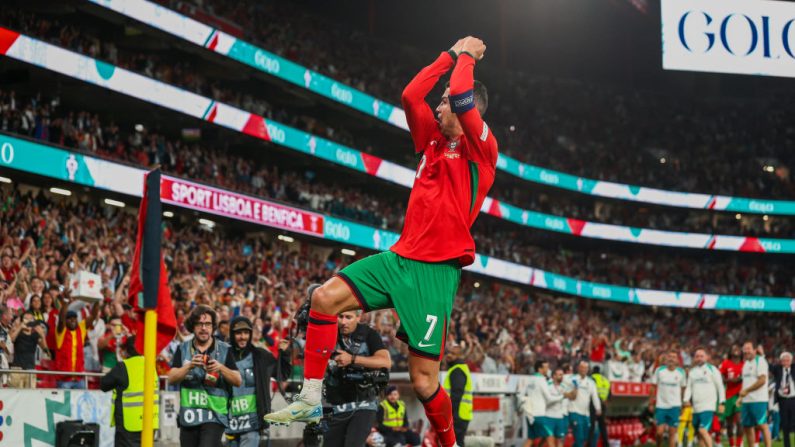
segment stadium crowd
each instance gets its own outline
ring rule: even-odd
[[[65,112],[52,101],[41,98],[17,98],[14,91],[0,91],[0,130],[20,134],[74,148],[102,157],[127,161],[144,167],[159,163],[167,173],[212,183],[218,186],[309,208],[399,233],[405,211],[402,202],[375,196],[360,188],[317,179],[313,171],[282,171],[277,167],[234,156],[223,150],[208,148],[199,143],[167,139],[163,134],[146,129],[125,131],[112,121],[104,123],[95,115],[85,112]],[[475,238],[481,253],[558,273],[598,282],[629,285],[635,287],[731,294],[779,296],[789,295],[794,286],[781,265],[731,258],[717,262],[701,263],[696,257],[651,255],[633,256],[592,253],[584,255],[576,250],[540,248],[526,238],[525,232],[495,228],[482,220],[476,224]],[[605,207],[597,205],[597,215]]]
[[[740,101],[675,96],[667,92],[632,92],[620,87],[573,80],[553,79],[500,69],[499,76],[484,66],[485,78],[499,107],[491,108],[489,121],[501,144],[501,151],[527,162],[590,178],[685,191],[753,197],[790,199],[795,193],[788,166],[793,166],[793,129],[787,122],[791,92],[777,92],[766,97]],[[241,25],[248,39],[271,51],[394,104],[400,104],[399,95],[406,81],[412,77],[417,68],[429,63],[431,54],[395,45],[350,27],[344,27],[326,18],[313,15],[297,3],[217,0],[190,0],[197,6]],[[171,0],[161,2],[176,9],[185,0]],[[773,174],[762,169],[766,166],[775,166]],[[319,42],[337,42],[331,48]],[[737,164],[738,159],[755,161]]]
[[[374,226],[399,232],[405,210],[401,201],[392,201],[372,195],[362,188],[317,179],[314,171],[282,171],[277,167],[234,156],[225,151],[206,147],[200,143],[166,139],[165,135],[146,129],[125,131],[112,121],[103,124],[98,117],[87,112],[64,112],[53,101],[40,98],[17,98],[14,91],[0,91],[0,130],[24,135],[73,148],[102,157],[127,161],[144,167],[159,163],[167,173],[208,182],[237,191],[301,206]],[[495,228],[482,220],[476,224],[475,237],[480,253],[591,281],[659,289],[731,294],[779,296],[789,295],[794,286],[780,265],[731,258],[717,262],[701,263],[696,257],[651,255],[639,256],[609,255],[595,252],[587,254],[563,248],[554,250],[541,248],[526,239],[524,232]],[[597,204],[595,215],[610,206]],[[766,223],[788,221],[769,219]],[[731,218],[724,221],[731,223],[737,221]]]
[[[134,241],[135,215],[131,210],[98,205],[87,197],[61,197],[26,186],[0,185],[3,198],[0,219],[5,223],[0,231],[0,305],[0,347],[8,364],[26,369],[43,366],[50,351],[60,355],[53,333],[68,290],[63,289],[70,273],[86,269],[102,276],[104,301],[99,305],[99,317],[89,333],[80,365],[92,372],[115,365],[116,338],[134,331],[134,313],[125,307],[127,279]],[[792,328],[786,316],[695,311],[633,306],[614,306],[570,298],[562,298],[466,277],[459,292],[459,301],[450,326],[450,343],[464,343],[475,371],[526,373],[539,357],[557,363],[585,359],[600,363],[634,351],[645,363],[654,362],[658,351],[674,348],[681,350],[685,365],[695,340],[721,354],[730,344],[749,337],[758,340],[770,354],[793,343]],[[311,283],[324,280],[346,264],[349,258],[337,255],[333,250],[304,243],[287,243],[263,234],[241,236],[239,232],[182,222],[177,218],[169,220],[163,243],[178,324],[193,306],[206,303],[216,309],[222,322],[240,313],[255,322],[254,340],[276,352],[278,341],[287,335],[292,315],[304,298],[304,289]],[[371,313],[366,320],[381,333],[392,354],[395,369],[406,370],[406,346],[393,340],[397,322],[392,311]],[[17,338],[23,322],[40,322],[37,336]],[[182,325],[176,341],[189,334]],[[168,350],[163,352],[161,368],[167,364]],[[87,308],[79,313],[87,318]]]
[[[208,180],[217,185],[238,191],[297,203],[381,228],[400,231],[404,209],[402,203],[380,199],[360,189],[334,184],[321,187],[315,179],[316,173],[312,171],[279,173],[277,169],[202,142],[170,138],[145,124],[140,129],[120,127],[117,123],[86,111],[69,109],[55,98],[18,96],[14,90],[0,90],[0,130],[24,135],[62,145],[106,158],[122,160],[144,166],[160,163],[168,172],[194,179]],[[633,208],[600,201],[582,203],[557,200],[551,196],[524,189],[520,186],[502,189],[503,193],[530,209],[557,215],[598,222],[674,231],[691,231],[788,238],[795,235],[788,219],[779,217],[747,216],[737,219],[734,215],[700,211],[670,210],[660,213],[644,209],[640,212]]]
[[[489,121],[501,145],[501,152],[526,162],[590,178],[685,191],[753,197],[788,199],[795,194],[789,175],[794,143],[786,123],[788,96],[774,95],[753,100],[752,107],[765,112],[750,114],[765,121],[749,120],[748,101],[699,99],[694,103],[659,92],[628,92],[617,87],[511,73],[500,77],[492,87],[493,102],[501,105],[491,109]],[[384,51],[385,43],[351,29],[342,29],[323,18],[316,18],[297,5],[279,3],[211,1],[198,5],[244,25],[251,40],[276,53],[397,105],[403,85],[430,56],[416,50]],[[378,144],[341,126],[323,122],[285,104],[278,106],[217,79],[209,79],[184,58],[131,51],[76,26],[9,7],[0,16],[0,24],[28,32],[37,37],[117,65],[353,147],[371,153]],[[649,225],[669,223],[676,225],[680,219],[647,217]],[[411,165],[411,154],[391,155],[394,161]],[[316,42],[346,42],[332,49],[318,48]],[[760,222],[743,227],[757,231],[768,225]],[[732,162],[737,159],[754,160],[747,163]],[[533,104],[532,108],[521,108],[520,104]],[[634,215],[624,210],[624,218]],[[401,63],[393,63],[397,54]]]

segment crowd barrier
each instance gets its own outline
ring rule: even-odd
[[[110,426],[111,416],[111,392],[104,393],[96,389],[76,390],[57,389],[46,379],[66,374],[58,371],[20,370],[0,370],[0,375],[22,375],[39,377],[37,389],[0,388],[0,439],[11,445],[55,445],[55,424],[67,420],[80,420],[100,424],[100,447],[113,446],[114,428]],[[526,436],[524,420],[518,411],[517,393],[522,390],[530,376],[525,375],[477,374],[473,375],[473,403],[475,416],[469,426],[469,435],[490,439],[495,445],[510,446],[522,446]],[[642,431],[638,417],[646,406],[649,384],[617,382],[612,384],[607,416],[613,421],[608,429],[609,436],[627,445],[640,438]],[[179,394],[174,391],[166,391],[164,375],[161,384],[160,401],[160,429],[156,435],[156,445],[169,446],[178,444],[177,416],[179,409]],[[406,402],[409,419],[420,431],[428,426],[421,403],[414,396],[407,373],[392,373],[391,382],[401,391],[401,398]],[[296,445],[302,434],[303,424],[295,424],[289,427],[273,427],[270,432],[271,446]],[[70,373],[74,377],[79,377],[90,387],[102,373]],[[281,408],[287,403],[277,392],[272,403],[275,409]],[[439,377],[442,382],[446,373],[442,372]]]

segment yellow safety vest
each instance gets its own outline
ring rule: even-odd
[[[610,390],[610,384],[609,379],[598,373],[591,375],[595,382],[598,394],[601,400],[604,401],[608,398]]]
[[[384,410],[384,414],[383,425],[392,428],[402,427],[403,426],[406,410],[405,403],[401,400],[397,400],[398,407],[396,410],[385,398],[380,404]]]
[[[136,356],[124,360],[128,378],[128,385],[126,389],[122,391],[122,412],[124,429],[129,432],[142,432],[143,420],[144,372],[144,356]],[[155,392],[153,414],[153,429],[159,429],[159,400],[158,381],[156,373],[152,380],[155,384],[154,388]],[[115,414],[116,392],[114,389],[111,413],[111,426],[115,426]]]
[[[444,383],[444,388],[449,394],[451,389],[450,379],[451,373],[457,369],[459,369],[466,375],[466,382],[464,392],[459,406],[458,413],[459,418],[464,421],[471,421],[473,417],[473,400],[472,389],[473,387],[471,373],[467,364],[461,363],[451,367],[447,372]]]

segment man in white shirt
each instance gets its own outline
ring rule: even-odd
[[[573,447],[583,447],[587,441],[590,428],[590,405],[592,404],[596,410],[597,415],[602,414],[601,402],[598,395],[596,385],[592,378],[588,376],[589,371],[589,367],[588,363],[583,361],[577,367],[578,374],[572,378],[572,382],[575,394],[569,405],[569,416],[574,438],[574,442]]]
[[[643,376],[645,372],[645,365],[642,359],[639,351],[632,351],[632,357],[628,365],[629,373],[629,382],[638,383],[643,382]]]
[[[620,352],[616,352],[608,358],[606,367],[607,371],[606,372],[607,379],[611,382],[625,382],[629,381],[630,373],[627,362],[627,358],[623,356]]]
[[[522,396],[522,403],[528,422],[528,439],[525,443],[525,447],[531,447],[536,439],[541,439],[541,445],[545,445],[548,447],[554,447],[554,439],[552,427],[547,417],[547,410],[549,406],[561,402],[564,398],[562,394],[553,395],[547,377],[549,370],[549,364],[545,361],[540,360],[535,362],[535,368],[536,372],[530,378]]]
[[[684,398],[684,406],[693,406],[693,416],[692,423],[697,431],[697,435],[702,441],[706,447],[712,447],[713,443],[710,433],[715,412],[722,413],[725,400],[725,389],[720,371],[707,361],[707,352],[703,349],[697,349],[694,355],[694,365],[690,370],[688,375]]]
[[[545,418],[552,432],[553,441],[548,447],[563,447],[565,437],[568,431],[567,417],[568,415],[568,403],[575,395],[574,389],[571,383],[564,383],[564,372],[562,368],[557,368],[554,372],[549,387],[553,401],[547,404]]]
[[[681,415],[682,397],[682,392],[686,384],[686,375],[683,369],[679,367],[678,352],[672,351],[665,356],[666,365],[658,368],[651,377],[652,382],[649,409],[654,411],[657,428],[656,442],[658,447],[662,447],[663,436],[667,430],[669,447],[675,447],[677,439],[677,429]]]
[[[768,364],[763,355],[758,355],[753,342],[746,342],[743,346],[744,363],[742,373],[742,388],[739,399],[741,403],[741,420],[745,433],[747,445],[752,446],[756,441],[756,429],[762,430],[765,447],[771,447],[771,436],[767,422],[768,397]]]

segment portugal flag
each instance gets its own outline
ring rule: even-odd
[[[158,355],[172,340],[176,332],[176,319],[172,304],[167,272],[161,250],[162,222],[162,208],[160,194],[160,182],[161,174],[158,168],[145,175],[143,196],[139,211],[139,220],[135,251],[131,268],[128,301],[138,315],[136,333],[136,350],[143,355],[144,349],[144,314],[147,309],[155,309],[158,314],[156,352]]]

